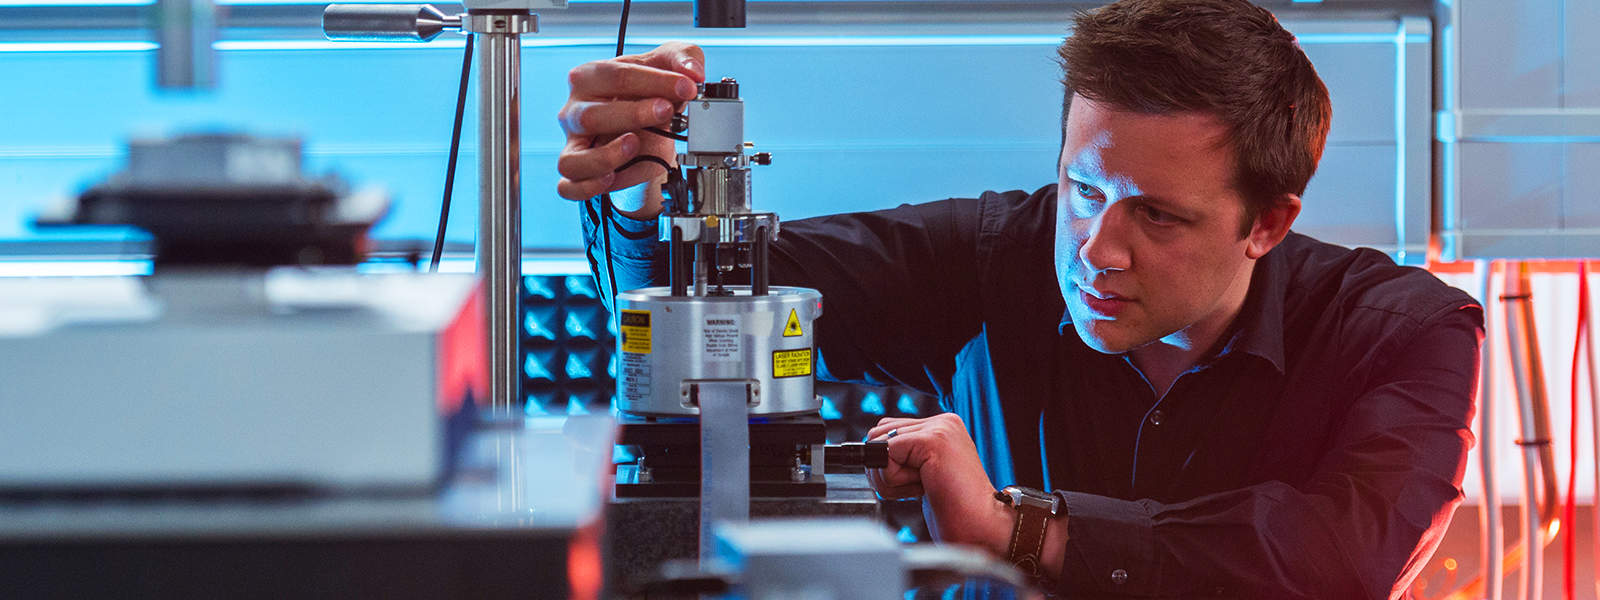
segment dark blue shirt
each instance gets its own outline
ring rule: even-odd
[[[1066,502],[1068,537],[1060,585],[1064,593],[1283,598],[1387,598],[1402,591],[1430,557],[1460,500],[1482,331],[1481,308],[1468,296],[1419,269],[1398,266],[1378,251],[1337,247],[1295,233],[1257,262],[1245,306],[1218,346],[1159,398],[1125,355],[1104,355],[1082,344],[1067,316],[1054,274],[1055,185],[1030,193],[1016,191],[784,223],[770,260],[772,283],[817,288],[827,306],[817,326],[820,377],[836,380],[905,385],[935,394],[967,423],[992,482],[1060,490]],[[664,250],[655,240],[654,224],[620,219],[610,238],[618,289],[665,284]],[[584,208],[586,236],[602,289],[609,289],[593,201]]]

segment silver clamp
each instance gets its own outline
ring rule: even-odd
[[[491,13],[483,14],[470,12],[465,15],[465,20],[461,27],[465,32],[491,34],[514,34],[535,33],[539,31],[538,15],[525,13]]]
[[[673,230],[677,229],[681,235],[680,240],[684,242],[715,243],[737,243],[754,242],[760,234],[760,228],[765,227],[768,241],[777,241],[780,227],[778,216],[773,213],[748,213],[750,214],[715,216],[702,216],[663,215],[658,220],[658,232],[660,241],[671,241]]]
[[[468,33],[511,34],[538,33],[538,15],[525,12],[497,12],[501,9],[468,7],[468,12],[455,15],[446,15],[433,6],[426,4],[329,4],[323,12],[323,29],[328,40],[341,41],[428,42],[446,30]]]

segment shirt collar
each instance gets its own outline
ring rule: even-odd
[[[1236,353],[1242,353],[1259,357],[1271,364],[1280,374],[1284,372],[1284,303],[1288,280],[1288,267],[1281,252],[1271,251],[1256,263],[1246,300],[1227,335],[1227,341],[1211,361]],[[1058,327],[1058,335],[1075,334],[1069,309],[1064,307]]]

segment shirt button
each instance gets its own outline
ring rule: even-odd
[[[1125,584],[1128,578],[1128,574],[1126,570],[1120,568],[1113,571],[1111,575],[1112,582],[1117,585],[1121,585]]]
[[[1149,418],[1149,421],[1152,425],[1157,426],[1161,425],[1164,419],[1164,414],[1162,410],[1157,409],[1152,412]]]

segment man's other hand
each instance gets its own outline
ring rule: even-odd
[[[557,117],[568,138],[558,160],[558,170],[562,177],[557,186],[560,196],[573,200],[584,200],[599,194],[656,180],[665,172],[655,163],[639,163],[618,174],[613,171],[640,154],[651,154],[675,165],[674,140],[641,130],[647,127],[666,129],[684,102],[697,96],[696,83],[704,81],[704,53],[698,46],[670,42],[645,53],[586,63],[569,71],[570,96]],[[644,208],[629,216],[652,219],[659,210],[659,189],[653,185]]]
[[[868,470],[869,479],[879,495],[887,499],[924,497],[924,513],[930,532],[936,540],[977,547],[999,557],[1005,556],[1014,521],[1014,511],[994,498],[995,490],[983,468],[973,442],[962,420],[954,414],[945,413],[924,419],[884,418],[868,432],[868,440],[888,439],[889,461],[885,468]]]

